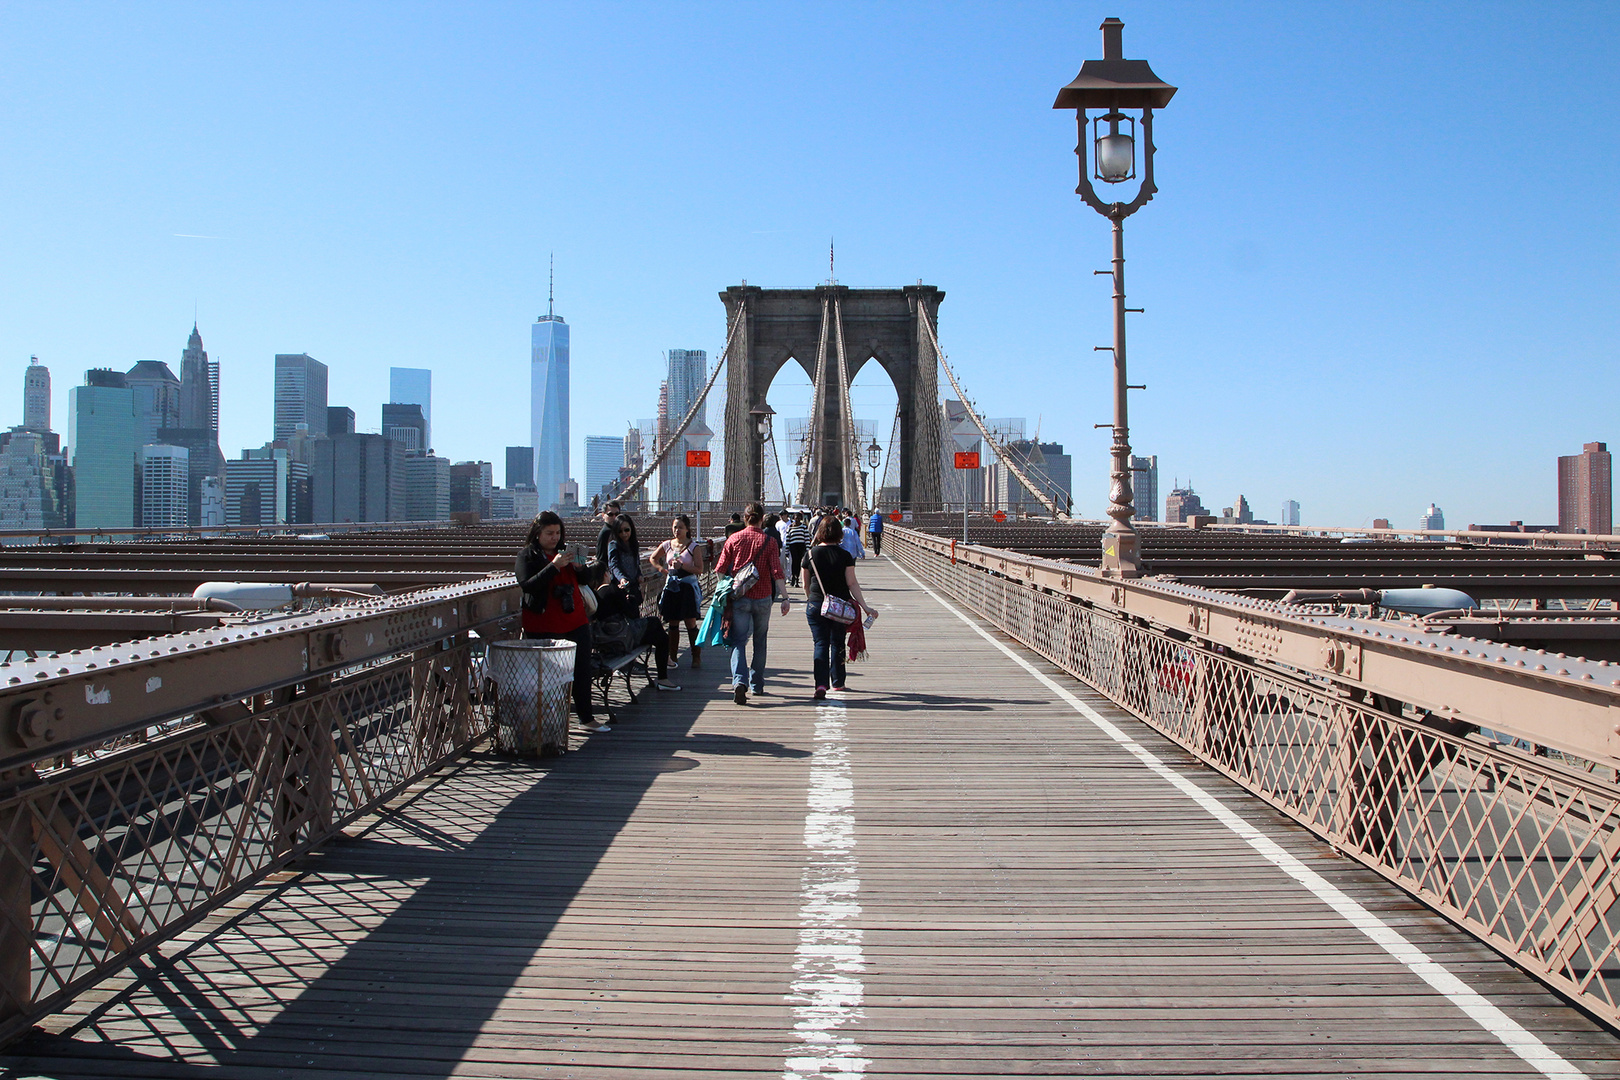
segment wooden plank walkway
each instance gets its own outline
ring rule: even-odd
[[[0,1060],[0,1077],[490,1077],[1105,1076],[1249,1077],[1544,1076],[1500,1040],[912,583],[891,562],[867,560],[859,573],[884,615],[841,703],[809,702],[809,638],[800,612],[773,621],[771,694],[743,708],[731,703],[720,655],[678,675],[683,694],[646,694],[622,723],[556,763],[529,766],[479,753],[163,950],[165,956],[90,994]],[[1349,862],[1034,657],[1032,662],[1472,987],[1582,1075],[1620,1077],[1620,1039],[1371,873]]]

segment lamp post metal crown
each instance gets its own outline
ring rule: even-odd
[[[1130,523],[1134,514],[1128,422],[1123,236],[1122,221],[1148,202],[1157,190],[1154,182],[1152,125],[1153,109],[1167,106],[1177,89],[1159,80],[1146,61],[1124,59],[1121,20],[1109,17],[1101,25],[1104,59],[1086,61],[1075,79],[1059,91],[1053,108],[1077,110],[1079,181],[1076,191],[1089,206],[1113,222],[1114,414],[1108,515],[1112,520],[1103,537],[1101,568],[1106,575],[1134,578],[1142,573],[1139,538]],[[1087,161],[1087,110],[1106,110],[1096,121],[1095,148],[1097,178],[1111,184],[1127,181],[1135,174],[1135,119],[1122,110],[1140,110],[1143,156],[1140,188],[1133,200],[1106,202],[1095,191]],[[1131,124],[1130,134],[1120,130],[1121,121]]]

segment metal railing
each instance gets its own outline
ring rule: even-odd
[[[998,551],[976,550],[973,561],[955,557],[934,538],[898,527],[885,536],[885,553],[1326,840],[1462,926],[1609,1024],[1620,1025],[1620,790],[1606,743],[1574,729],[1565,743],[1585,748],[1568,762],[1523,751],[1479,732],[1476,717],[1454,710],[1441,716],[1370,689],[1367,680],[1398,678],[1357,651],[1353,668],[1336,634],[1320,628],[1322,664],[1280,660],[1284,635],[1254,617],[1247,620],[1248,649],[1224,643],[1207,595],[1144,583],[1125,586],[1074,566],[1037,574],[1038,561]],[[1587,706],[1585,687],[1540,686],[1544,702],[1564,694],[1571,715]],[[1526,719],[1525,727],[1543,729],[1547,718]],[[1436,670],[1452,658],[1433,657]]]
[[[147,640],[1,667],[0,698],[0,1042],[304,852],[471,746],[490,726],[477,632],[498,636],[517,609],[516,583],[506,575],[472,585],[452,586],[275,621]]]
[[[459,755],[491,731],[493,712],[483,671],[483,641],[513,632],[520,594],[511,574],[285,616],[256,616],[215,628],[0,665],[0,1045],[45,1015]],[[642,614],[655,616],[664,576],[644,561]],[[713,594],[714,574],[702,576],[705,597]]]

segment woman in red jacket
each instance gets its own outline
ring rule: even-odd
[[[572,641],[576,645],[572,694],[575,711],[581,724],[594,731],[609,729],[594,722],[590,677],[591,632],[588,615],[580,590],[580,567],[576,566],[572,553],[564,548],[565,537],[562,519],[552,511],[544,511],[533,520],[525,545],[516,559],[515,573],[523,595],[521,614],[523,638],[552,638]]]

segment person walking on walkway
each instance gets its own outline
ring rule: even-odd
[[[590,682],[592,637],[587,608],[580,592],[579,567],[575,565],[574,554],[565,548],[564,523],[556,513],[546,510],[534,519],[515,565],[515,574],[522,591],[521,625],[523,638],[552,638],[572,641],[575,645],[572,698],[580,723],[592,731],[610,730],[595,724]]]
[[[771,513],[766,516],[761,527],[766,536],[777,548],[779,560],[786,552],[784,535],[780,528],[781,520],[778,515]]]
[[[875,558],[880,555],[881,544],[884,526],[883,515],[879,509],[874,508],[869,518],[868,529],[872,554]]]
[[[731,605],[731,665],[734,699],[737,704],[745,704],[750,688],[757,695],[763,694],[767,654],[767,637],[771,608],[775,600],[780,599],[782,614],[786,615],[790,608],[777,544],[762,531],[764,511],[760,502],[749,503],[743,514],[746,527],[727,539],[715,564],[716,573],[732,575],[735,588],[739,574],[746,580],[751,566],[756,575],[749,587],[733,594]],[[752,657],[750,661],[750,639],[752,643]]]
[[[679,654],[680,626],[684,623],[687,629],[691,658],[690,668],[700,668],[701,648],[698,642],[698,620],[703,605],[700,579],[705,563],[703,546],[694,542],[689,518],[683,514],[675,517],[671,524],[672,539],[664,541],[649,558],[655,567],[666,574],[666,583],[658,598],[659,613],[667,624],[671,650],[671,663],[676,662]]]
[[[802,577],[806,594],[806,614],[813,642],[814,700],[824,699],[828,690],[845,691],[846,671],[845,643],[848,625],[825,618],[819,613],[826,597],[833,596],[855,604],[858,611],[875,614],[866,604],[856,576],[854,556],[841,544],[844,528],[835,516],[830,516],[822,522],[816,538],[817,542],[809,551]]]
[[[861,542],[860,531],[852,511],[846,508],[839,514],[833,515],[833,520],[839,521],[842,529],[841,545],[857,560],[865,558],[865,549]]]
[[[788,527],[786,535],[787,549],[791,562],[791,570],[788,577],[791,582],[798,584],[805,554],[808,549],[811,533],[806,521],[806,515],[801,512],[794,515],[792,522]]]

